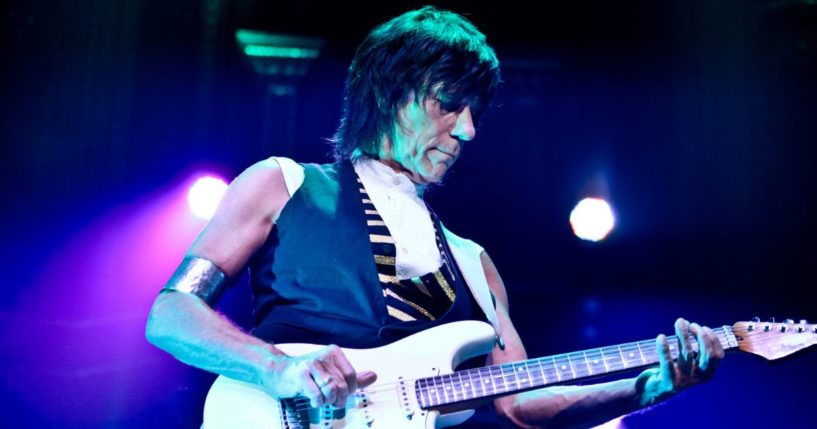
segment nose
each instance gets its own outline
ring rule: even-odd
[[[474,139],[476,132],[471,113],[470,106],[465,106],[460,112],[457,117],[457,119],[453,129],[451,135],[461,141],[470,141]]]

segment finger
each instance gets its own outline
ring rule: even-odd
[[[684,318],[678,318],[675,323],[675,331],[678,343],[679,349],[678,362],[682,364],[687,364],[688,359],[691,348],[691,341],[689,337],[689,324]]]
[[[302,374],[300,382],[301,386],[300,391],[301,395],[309,399],[311,407],[316,408],[323,405],[323,395],[321,390],[315,382],[311,373],[307,368]]]
[[[691,323],[689,326],[690,332],[695,336],[697,348],[697,353],[695,353],[696,359],[694,363],[700,370],[704,370],[709,360],[709,347],[711,343],[710,340],[705,337],[705,333],[702,327],[696,323]]]
[[[710,352],[710,358],[717,363],[724,358],[724,351],[723,346],[719,338],[715,332],[711,328],[706,327],[707,332],[711,339],[712,346]]]
[[[339,347],[332,345],[327,348],[327,352],[324,356],[323,364],[334,377],[333,387],[335,395],[334,400],[330,403],[339,408],[344,408],[346,404],[346,400],[351,391],[349,387],[348,379],[353,378],[352,386],[355,386],[354,371]],[[351,370],[351,376],[346,373]]]
[[[667,338],[664,334],[660,334],[656,339],[656,348],[658,356],[660,370],[666,379],[672,379],[673,371],[671,365],[672,357],[671,352]]]
[[[321,399],[320,404],[315,406],[320,406],[327,403],[334,403],[336,399],[336,395],[334,385],[334,378],[331,373],[320,360],[315,360],[311,366],[310,371],[313,383],[320,393]]]
[[[723,355],[723,348],[716,334],[708,327],[702,328],[704,337],[707,342],[707,347],[706,356],[701,361],[700,365],[702,370],[710,374],[714,371]]]
[[[375,382],[377,378],[377,374],[371,371],[365,371],[357,373],[356,378],[358,388],[364,388],[370,385]]]
[[[348,393],[354,392],[357,388],[357,379],[355,370],[340,348],[336,346],[332,346],[332,351],[331,358],[332,358],[334,366],[337,370],[339,376],[341,376],[344,382],[344,387]]]

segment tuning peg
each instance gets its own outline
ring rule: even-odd
[[[794,320],[792,319],[785,319],[781,324],[779,328],[780,332],[786,332],[789,328],[788,324],[789,325],[793,325],[794,324]]]
[[[806,331],[808,328],[808,323],[806,319],[801,319],[797,328],[797,332],[800,333],[806,332]]]
[[[752,322],[759,323],[761,321],[760,317],[756,316],[751,319]]]

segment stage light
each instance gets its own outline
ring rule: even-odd
[[[196,216],[202,219],[210,219],[215,211],[228,186],[226,182],[218,178],[209,176],[198,179],[190,189],[188,193],[188,202],[191,212]]]
[[[596,198],[585,198],[579,202],[571,212],[569,221],[575,235],[581,239],[595,242],[604,239],[612,229],[615,221],[612,210],[609,204],[602,199]]]
[[[322,39],[283,34],[276,34],[244,29],[238,29],[235,34],[236,40],[240,49],[245,54],[256,71],[260,74],[279,81],[283,80],[289,85],[294,85],[289,80],[296,79],[307,74],[310,66],[320,55],[324,43]]]
[[[265,57],[288,58],[296,59],[303,58],[318,58],[320,51],[317,49],[302,48],[294,47],[274,46],[252,45],[248,45],[243,48],[246,55],[253,57]]]

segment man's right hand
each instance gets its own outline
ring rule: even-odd
[[[359,388],[365,387],[373,383],[377,377],[374,372],[368,371],[357,373],[339,347],[331,345],[312,353],[295,357],[283,355],[274,356],[262,371],[261,385],[269,394],[276,398],[288,398],[298,396],[309,398],[311,407],[319,407],[325,404],[330,404],[339,408],[345,408],[347,397]]]

